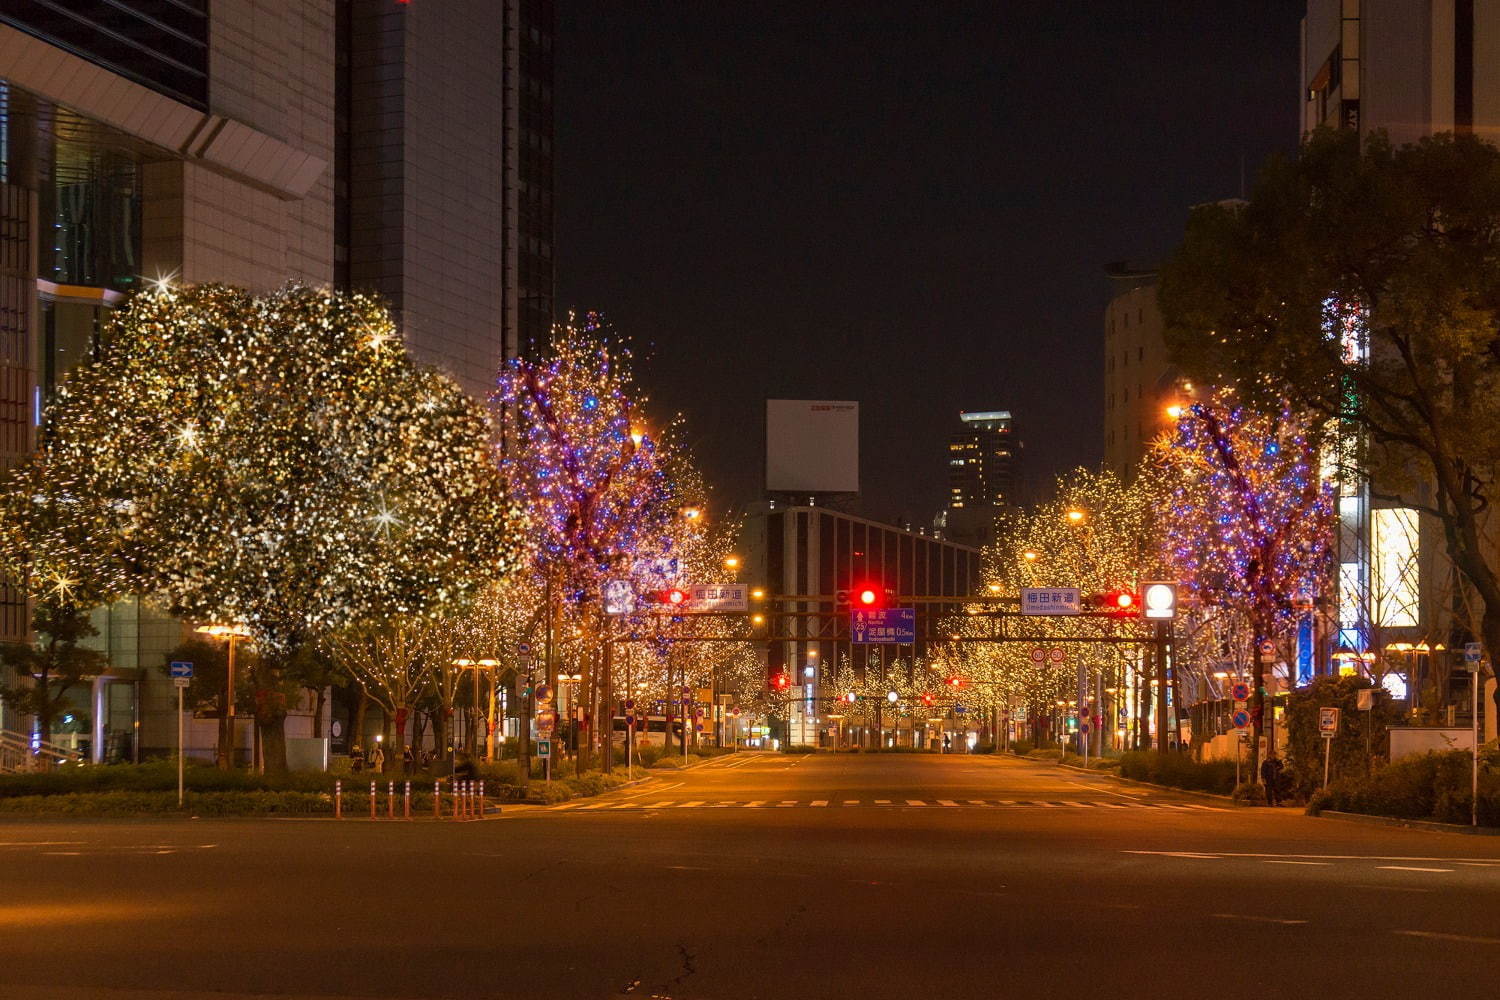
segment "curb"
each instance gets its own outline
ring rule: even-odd
[[[1434,832],[1475,836],[1500,836],[1500,827],[1479,827],[1446,823],[1429,820],[1421,820],[1353,813],[1331,810],[1323,810],[1313,818],[1327,818],[1371,825],[1406,828]]]
[[[1096,775],[1134,786],[1171,792],[1177,794],[1226,803],[1241,808],[1259,808],[1234,801],[1232,797],[1213,793],[1184,789],[1133,779],[1128,779],[1110,772],[1083,768],[1074,765],[1057,762],[1055,766],[1086,774]]]

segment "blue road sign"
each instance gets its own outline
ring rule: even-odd
[[[1481,661],[1482,655],[1481,644],[1477,642],[1466,642],[1464,649],[1464,660],[1466,664],[1477,664]]]
[[[172,661],[169,665],[170,676],[175,679],[178,678],[191,680],[194,675],[194,664],[189,661]]]
[[[1248,711],[1241,710],[1235,712],[1232,717],[1232,722],[1234,727],[1243,729],[1249,726],[1251,722],[1251,717]]]
[[[915,642],[915,609],[909,608],[851,610],[850,642],[857,644],[909,644]]]

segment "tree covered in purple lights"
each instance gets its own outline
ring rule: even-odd
[[[1164,537],[1165,557],[1203,613],[1241,619],[1254,643],[1279,638],[1292,622],[1297,598],[1315,595],[1329,579],[1334,507],[1332,487],[1321,474],[1320,449],[1315,426],[1285,403],[1275,412],[1258,411],[1238,402],[1231,393],[1222,390],[1208,399],[1194,402],[1182,409],[1174,433],[1162,443],[1160,454],[1169,472],[1170,504]],[[1255,664],[1252,714],[1256,747],[1261,733],[1266,671],[1253,648],[1248,659]]]

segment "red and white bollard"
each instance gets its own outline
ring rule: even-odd
[[[477,805],[478,811],[477,818],[483,819],[485,814],[485,803],[484,780],[478,781],[477,796]]]
[[[369,798],[370,810],[370,819],[374,821],[377,817],[377,789],[376,782],[372,780],[370,784]]]
[[[440,780],[435,780],[434,785],[433,800],[434,818],[441,818],[442,810],[442,797],[441,784]]]
[[[334,797],[335,815],[336,819],[342,819],[342,784],[341,780],[336,780]]]
[[[395,790],[394,781],[390,781],[388,785],[387,810],[387,815],[390,820],[395,818],[394,806],[395,800],[394,794]]]
[[[404,797],[404,818],[408,820],[412,818],[411,806],[412,800],[412,784],[409,780],[405,782]]]

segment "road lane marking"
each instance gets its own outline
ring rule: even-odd
[[[1263,863],[1284,865],[1307,866],[1329,866],[1328,862],[1296,860],[1262,859]]]
[[[1143,791],[1126,793],[1105,787],[1101,784],[1097,785],[1077,782],[1073,781],[1067,781],[1068,784],[1088,789],[1092,791],[1097,791],[1120,796],[1126,798],[1133,798],[1147,793]]]
[[[906,804],[909,806],[915,806],[919,807],[926,806],[926,802],[921,800],[906,800]]]
[[[1069,801],[1065,804],[1079,808],[1090,808],[1092,804],[1078,801]]]
[[[829,804],[827,800],[815,800],[811,802],[811,806],[816,807],[825,807]]]
[[[1385,870],[1421,872],[1438,873],[1451,873],[1454,869],[1446,868],[1422,867],[1393,865],[1376,866],[1379,870]]]
[[[1018,803],[1014,800],[1000,800],[999,803],[1001,805],[1015,805]]]
[[[955,807],[959,804],[955,801],[951,800],[941,800],[937,800],[940,805],[948,807]]]
[[[1240,920],[1281,925],[1305,925],[1309,921],[1301,919],[1291,919],[1268,917],[1253,915],[1246,915],[1222,913],[1217,913],[1210,916],[1219,919],[1225,919]]]
[[[969,804],[974,805],[988,805],[987,800],[966,800]]]
[[[761,806],[765,804],[765,800],[756,800],[745,803],[747,808],[748,808]]]
[[[1371,860],[1397,862],[1425,862],[1462,863],[1471,859],[1435,857],[1389,856],[1253,852],[1217,852],[1210,856],[1225,858],[1281,858],[1331,861],[1344,860]],[[1181,856],[1182,852],[1136,849],[1121,852],[1131,854],[1167,856]]]
[[[794,800],[784,800],[778,803],[778,807],[782,808],[794,806],[798,803]]]
[[[860,804],[860,800],[843,800],[843,805],[856,805]]]
[[[876,802],[877,805],[882,805],[891,804],[891,800],[881,799],[877,799]]]
[[[1493,944],[1500,945],[1500,938],[1495,938],[1446,933],[1409,930],[1396,930],[1391,933],[1398,935],[1471,944]]]
[[[666,800],[664,801],[655,802],[650,804],[649,808],[666,808],[674,805],[674,800]]]
[[[705,804],[703,800],[691,800],[682,803],[676,808],[689,808]]]

